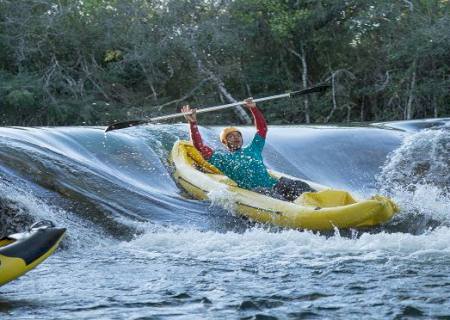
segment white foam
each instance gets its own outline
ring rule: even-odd
[[[280,232],[271,232],[258,228],[249,230],[244,233],[237,233],[233,232],[221,233],[210,231],[205,232],[189,229],[159,228],[152,230],[127,244],[121,244],[130,249],[143,251],[154,256],[172,256],[182,258],[205,260],[238,260],[257,259],[262,261],[272,259],[285,260],[297,259],[316,260],[331,256],[334,260],[346,257],[365,259],[373,259],[386,256],[406,257],[423,253],[436,252],[443,255],[450,255],[450,228],[443,227],[425,233],[421,235],[414,235],[406,233],[393,233],[363,234],[359,237],[349,238],[341,237],[338,232],[333,237],[326,237],[317,233],[292,230],[287,230]]]

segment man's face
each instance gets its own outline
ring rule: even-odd
[[[240,132],[231,132],[226,136],[227,146],[230,151],[235,151],[241,148],[243,144],[243,140],[242,136]]]

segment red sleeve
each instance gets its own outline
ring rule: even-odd
[[[257,130],[257,132],[261,137],[266,138],[267,132],[268,131],[266,122],[264,117],[260,110],[256,107],[252,107],[250,110],[253,116],[255,125]]]
[[[196,122],[190,122],[190,132],[192,141],[196,149],[201,153],[203,157],[207,160],[211,157],[214,151],[214,150],[209,147],[205,145],[203,145],[202,138],[200,133]]]

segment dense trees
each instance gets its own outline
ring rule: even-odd
[[[30,125],[103,124],[111,121],[174,112],[183,102],[202,107],[223,103],[251,96],[263,96],[306,87],[323,82],[332,83],[332,90],[325,94],[267,103],[262,106],[271,123],[288,123],[372,121],[448,116],[450,112],[450,2],[446,0],[405,0],[401,1],[371,0],[103,0],[70,1],[66,0],[0,0],[0,112],[3,124]],[[237,109],[225,114],[203,116],[202,122],[248,121],[248,115]]]

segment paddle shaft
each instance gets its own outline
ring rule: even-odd
[[[105,130],[105,132],[139,125],[151,123],[174,118],[183,117],[186,115],[192,114],[192,111],[187,113],[179,112],[179,113],[156,117],[143,120],[134,120],[116,123],[107,127]],[[290,97],[316,92],[322,91],[328,88],[330,85],[319,85],[314,87],[313,87],[302,90],[281,94],[260,98],[254,99],[253,101],[254,103]],[[246,103],[243,101],[228,104],[205,108],[197,109],[196,114],[215,111],[233,107],[240,105],[244,105]]]
[[[196,113],[198,114],[203,113],[225,109],[233,107],[240,105],[244,105],[245,103],[244,101],[240,101],[238,102],[232,103],[218,106],[210,107],[199,109],[197,109]],[[185,113],[181,112],[179,113],[162,116],[147,119],[147,121],[152,122],[180,117],[182,117],[186,115],[192,114],[192,110],[191,112],[187,112]],[[281,94],[262,98],[254,99],[253,100],[255,103],[269,100],[273,100],[283,98],[289,97],[291,93],[287,93],[285,94]]]

